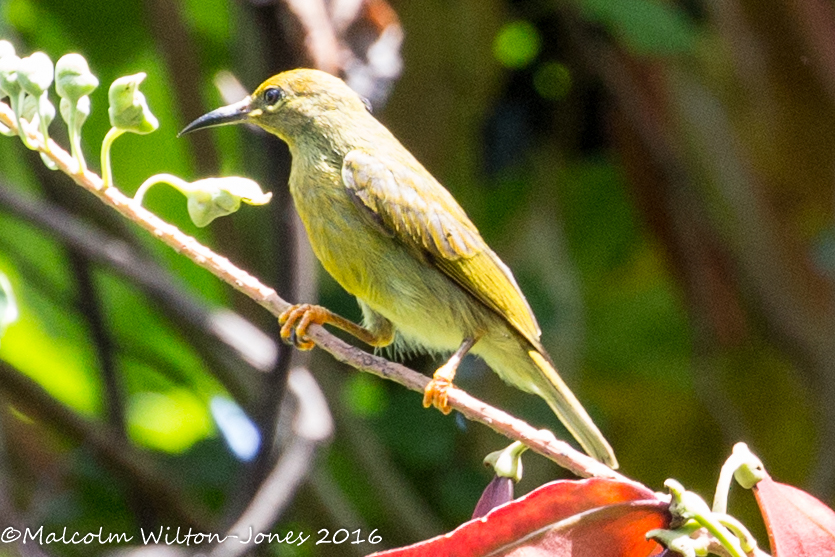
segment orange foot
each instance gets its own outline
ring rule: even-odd
[[[434,373],[433,378],[427,385],[424,391],[423,406],[426,408],[434,406],[444,414],[449,414],[452,409],[448,404],[448,389],[453,387],[452,382],[456,369],[448,362]]]
[[[307,329],[313,323],[321,325],[328,322],[331,315],[330,311],[320,306],[309,304],[299,304],[292,306],[283,312],[279,317],[279,324],[281,325],[280,336],[284,342],[295,345],[299,350],[310,350],[315,346],[314,342],[307,338]]]

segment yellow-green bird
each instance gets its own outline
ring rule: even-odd
[[[510,270],[488,246],[456,200],[368,110],[362,98],[338,78],[317,70],[299,69],[272,76],[241,102],[214,110],[189,124],[181,133],[232,123],[252,123],[287,142],[292,156],[289,188],[316,255],[326,270],[359,302],[365,320],[362,327],[321,307],[305,304],[292,307],[280,317],[283,338],[306,350],[314,346],[304,335],[310,323],[335,325],[374,347],[387,346],[396,340],[404,346],[435,352],[453,352],[453,356],[436,372],[423,401],[448,413],[446,393],[459,363],[469,350],[482,358],[504,380],[522,390],[542,396],[589,455],[616,469],[617,463],[613,450],[559,375],[541,343],[539,327]]]

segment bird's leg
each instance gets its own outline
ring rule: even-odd
[[[379,329],[374,331],[365,328],[321,306],[309,304],[298,304],[290,307],[279,316],[279,323],[281,327],[280,335],[283,341],[290,343],[302,350],[309,350],[314,347],[314,343],[306,337],[308,327],[314,323],[320,325],[329,324],[345,331],[367,344],[376,347],[386,346],[392,342],[394,337],[394,329],[390,322],[384,320]]]
[[[460,363],[477,341],[477,338],[466,338],[445,364],[436,370],[431,381],[426,385],[424,393],[423,406],[428,408],[433,405],[446,415],[452,411],[448,404],[447,397],[447,391],[451,386],[458,367]]]

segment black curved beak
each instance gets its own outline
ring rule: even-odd
[[[251,97],[247,97],[236,103],[212,111],[198,118],[186,126],[183,130],[179,132],[178,137],[197,130],[229,124],[244,122],[248,117],[251,110]]]

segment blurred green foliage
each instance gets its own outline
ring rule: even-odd
[[[657,0],[627,0],[616,2],[605,0],[583,0],[578,2],[587,18],[602,24],[612,31],[631,51],[638,55],[665,56],[687,54],[694,48],[697,36],[697,29],[679,7]]]

